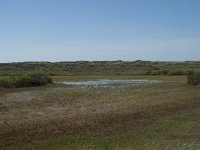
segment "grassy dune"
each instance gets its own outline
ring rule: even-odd
[[[158,76],[72,76],[56,76],[53,81],[62,81],[66,80],[71,81],[95,79],[155,79],[169,81],[179,81],[177,82],[167,82],[145,85],[119,87],[85,88],[77,88],[72,86],[68,86],[60,84],[49,85],[44,87],[24,88],[18,89],[0,89],[0,149],[35,149],[39,150],[76,149],[160,149],[196,149],[200,148],[200,144],[199,140],[200,134],[200,86],[187,86],[185,76]]]
[[[86,61],[64,62],[26,62],[4,63],[0,63],[0,76],[15,75],[19,75],[27,73],[33,73],[38,72],[46,74],[55,76],[56,75],[60,76],[63,75],[85,75],[83,76],[90,75],[187,75],[189,72],[194,71],[200,71],[200,61],[196,61],[174,62],[152,61],[144,61],[140,60],[134,61],[122,61],[118,60],[120,61]]]

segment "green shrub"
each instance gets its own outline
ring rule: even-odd
[[[200,84],[200,73],[194,73],[187,76],[187,81],[189,85],[196,85]]]
[[[151,73],[151,75],[160,75],[162,73],[158,70],[153,70]]]
[[[151,75],[152,71],[151,70],[147,70],[149,71],[146,71],[144,75]]]
[[[45,85],[49,83],[52,83],[52,79],[47,76],[43,74],[30,74],[32,75],[28,75],[20,77],[16,80],[16,84],[15,82],[16,87],[24,87],[37,86],[41,86]]]
[[[169,75],[184,75],[184,71],[182,70],[171,70],[169,73]]]
[[[23,75],[15,77],[13,77],[13,78],[9,80],[5,80],[5,79],[0,80],[0,87],[10,88],[11,87],[15,87],[17,88],[24,87],[41,86],[45,85],[49,83],[52,83],[52,79],[47,76],[43,74],[38,74],[34,73],[36,74]]]
[[[14,86],[10,81],[5,79],[1,79],[0,82],[0,87],[7,88],[12,88]]]
[[[183,73],[186,75],[190,75],[194,73],[194,71],[192,70],[187,70]]]
[[[162,69],[160,72],[161,75],[168,75],[169,74],[169,70],[165,69]]]

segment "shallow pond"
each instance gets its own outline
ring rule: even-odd
[[[90,85],[104,85],[119,84],[134,84],[136,85],[141,84],[145,84],[158,83],[162,81],[156,80],[92,80],[90,81],[79,81],[75,82],[67,81],[64,82],[65,85],[87,85],[85,86]]]

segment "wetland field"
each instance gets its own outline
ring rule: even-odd
[[[200,0],[75,0],[0,0],[0,150],[200,150],[200,7]]]
[[[39,87],[15,88],[0,88],[0,149],[31,149],[42,150],[95,149],[103,150],[108,149],[126,149],[147,150],[164,149],[168,150],[175,149],[181,150],[185,149],[200,149],[200,91],[200,86],[195,86],[187,85],[186,75],[174,76],[116,75],[81,75],[79,76],[52,76],[53,84]],[[116,83],[107,85],[103,84],[96,86],[93,84],[88,85],[82,84],[63,84],[64,82],[71,83],[89,83],[92,81],[95,83],[99,81],[121,81]],[[128,80],[133,81],[155,81],[151,82],[134,84],[126,84]]]

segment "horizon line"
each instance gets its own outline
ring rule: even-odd
[[[117,60],[69,60],[53,61],[43,60],[39,60],[33,61],[35,60],[25,61],[14,61],[4,62],[0,62],[0,64],[16,63],[58,63],[62,62],[60,63],[65,62],[121,62],[119,61],[124,62],[135,62],[139,61],[148,62],[180,62],[178,63],[183,62],[200,62],[200,60],[144,60],[140,59],[132,60],[119,60],[115,59]]]

